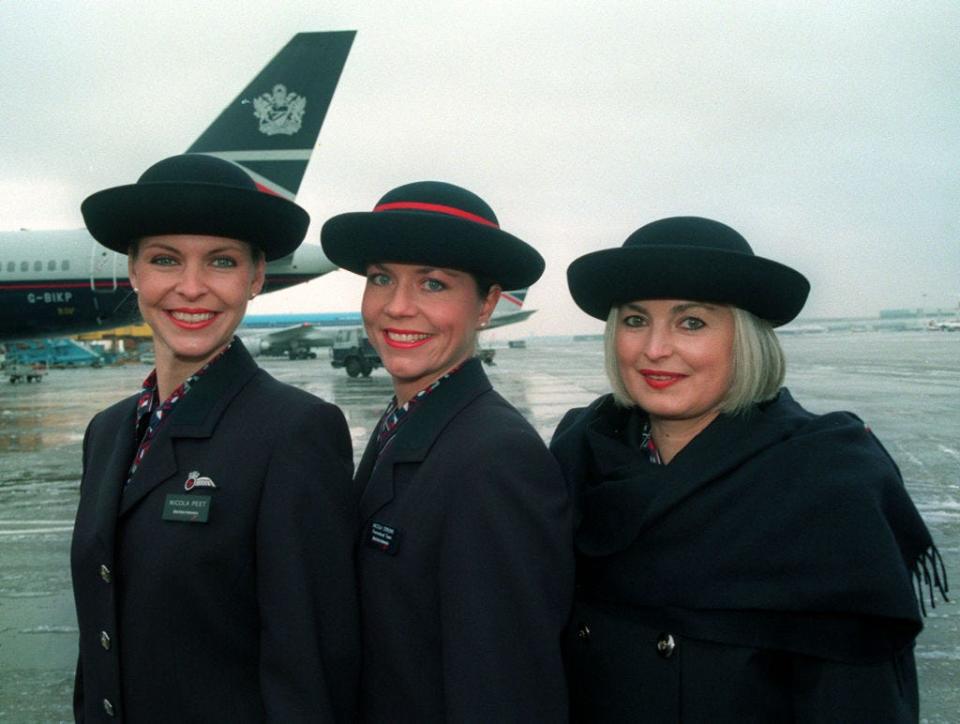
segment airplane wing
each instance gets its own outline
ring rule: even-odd
[[[331,346],[334,333],[322,330],[309,323],[303,323],[292,326],[252,335],[239,335],[241,340],[253,356],[286,356],[292,359],[300,359],[315,358],[317,353],[311,352],[312,348],[320,346]]]

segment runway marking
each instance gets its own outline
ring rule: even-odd
[[[70,525],[69,527],[34,528],[28,529],[0,530],[0,536],[28,535],[50,533],[55,533],[72,532],[74,526]]]
[[[960,459],[960,453],[958,451],[943,445],[938,445],[938,448],[944,453],[956,459]]]
[[[0,519],[0,526],[11,525],[65,525],[70,524],[72,527],[73,521],[70,519],[14,519],[4,520]]]

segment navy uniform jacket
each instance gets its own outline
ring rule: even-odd
[[[365,722],[566,722],[567,702],[559,640],[571,605],[573,568],[571,509],[562,474],[532,426],[492,388],[478,360],[472,360],[418,404],[377,461],[375,439],[370,442],[358,471],[358,483],[366,483],[360,505],[361,537],[358,556],[363,634],[362,717]]]
[[[83,444],[84,468],[71,559],[80,638],[75,707],[77,721],[181,722],[354,721],[359,667],[358,617],[352,544],[356,497],[352,492],[351,443],[342,413],[335,406],[275,380],[257,367],[241,343],[235,342],[176,406],[161,427],[127,489],[122,488],[137,445],[134,429],[136,397],[131,397],[98,414],[89,425]],[[189,523],[162,519],[169,494],[209,500],[209,521]],[[193,471],[210,478],[216,486],[185,489],[186,479]]]

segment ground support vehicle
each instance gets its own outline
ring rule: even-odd
[[[331,365],[335,368],[345,368],[348,375],[353,378],[360,376],[368,377],[374,369],[382,366],[382,361],[370,343],[363,328],[339,329],[330,350]]]
[[[13,362],[8,362],[5,366],[4,374],[7,375],[11,384],[15,384],[19,382],[41,382],[43,378],[47,373],[46,365],[42,363],[36,363],[28,364]]]

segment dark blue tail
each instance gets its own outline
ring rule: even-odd
[[[297,193],[354,38],[355,31],[298,33],[186,151],[214,155],[236,163],[245,168],[264,191],[293,199]]]

